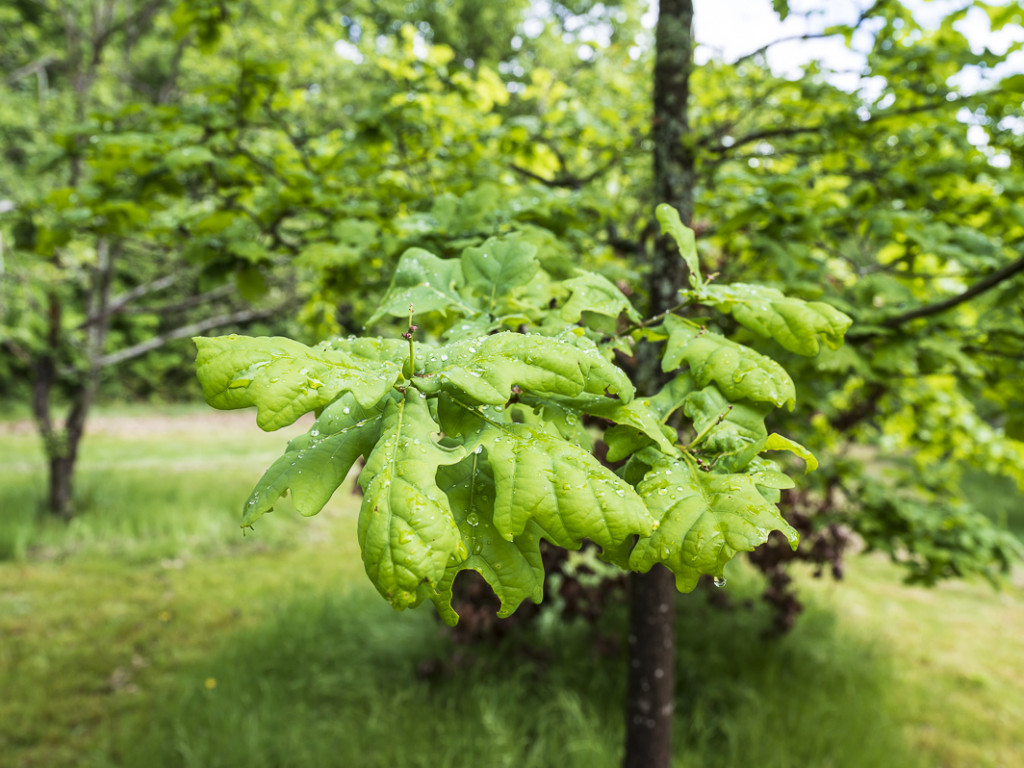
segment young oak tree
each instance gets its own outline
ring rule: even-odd
[[[0,204],[6,209],[0,241],[0,387],[26,396],[43,445],[47,467],[46,511],[65,520],[75,515],[74,473],[89,414],[110,370],[180,339],[281,314],[291,297],[289,277],[280,276],[262,308],[248,301],[268,293],[253,262],[268,270],[274,262],[263,251],[250,248],[243,258],[241,238],[203,226],[212,157],[197,141],[217,119],[241,113],[239,88],[234,101],[206,99],[206,110],[194,105],[226,57],[213,58],[205,47],[211,33],[200,12],[205,1],[83,2],[12,3],[0,8],[0,128],[0,146],[5,162],[0,170]],[[146,377],[158,380],[167,369],[148,358]]]
[[[208,404],[221,409],[256,407],[259,427],[278,430],[312,410],[317,419],[265,472],[244,507],[242,526],[250,527],[290,491],[295,509],[307,516],[320,511],[360,457],[366,458],[358,480],[364,493],[357,532],[366,573],[380,594],[399,610],[432,601],[446,623],[459,621],[451,605],[453,582],[463,569],[481,573],[501,601],[500,616],[510,615],[525,599],[542,599],[541,539],[571,550],[593,540],[605,561],[639,573],[663,564],[683,593],[693,590],[702,574],[723,581],[725,564],[738,552],[751,551],[778,530],[795,546],[798,534],[778,512],[779,492],[796,484],[767,453],[790,450],[815,469],[817,459],[798,442],[769,430],[765,422],[774,409],[794,407],[795,384],[779,363],[715,331],[716,320],[727,315],[739,325],[800,355],[815,355],[821,347],[838,348],[851,320],[830,305],[790,298],[775,290],[752,284],[716,284],[701,274],[692,231],[682,225],[677,210],[663,204],[656,211],[663,230],[677,244],[690,274],[675,308],[644,320],[622,292],[601,275],[580,270],[570,278],[557,279],[540,266],[535,247],[513,233],[464,250],[459,258],[443,259],[416,247],[404,253],[375,317],[409,317],[403,339],[351,336],[308,346],[285,338],[197,337],[197,370]],[[655,390],[638,392],[617,357],[656,349],[667,380]],[[415,341],[414,311],[436,328],[437,340]],[[614,471],[593,456],[595,441],[604,440]]]

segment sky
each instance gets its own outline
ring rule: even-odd
[[[791,15],[782,23],[767,0],[694,0],[694,34],[699,46],[694,56],[698,64],[713,57],[734,60],[771,42],[822,30],[830,24],[854,22],[871,0],[789,0],[792,9],[820,11],[816,16]],[[768,65],[779,74],[798,76],[802,65],[813,59],[819,59],[825,68],[836,71],[828,78],[838,87],[853,91],[858,89],[865,100],[877,98],[880,84],[858,77],[864,63],[863,51],[871,44],[870,34],[866,31],[853,38],[851,51],[841,38],[784,42],[773,46],[767,52]],[[986,48],[1002,54],[1012,42],[1024,41],[1024,24],[1015,27],[1010,25],[995,33],[991,30],[987,14],[975,7],[956,26],[968,39],[976,52]],[[966,68],[954,83],[965,92],[973,92],[986,87],[986,80],[1024,72],[1024,51],[1015,51],[1004,63],[987,73],[978,68]],[[966,4],[963,0],[902,0],[922,26],[937,24],[949,13]],[[989,141],[988,133],[965,108],[958,117],[968,128],[968,141],[983,148]],[[1007,156],[995,152],[989,159],[995,165],[1005,167],[1010,163]],[[656,0],[644,20],[651,26],[656,22]],[[1024,134],[1024,120],[1010,128]]]
[[[696,59],[699,64],[715,55],[729,61],[782,38],[820,31],[830,24],[854,22],[870,0],[790,0],[793,10],[818,10],[814,17],[791,15],[782,23],[767,0],[694,0],[694,34],[703,49],[698,48]],[[773,46],[768,53],[768,63],[775,71],[783,74],[796,73],[801,65],[816,57],[833,70],[857,70],[863,65],[863,57],[845,47],[840,37],[824,40],[794,41]],[[1024,41],[1024,27],[1007,27],[996,33],[991,32],[986,14],[980,9],[972,9],[957,26],[978,50],[983,46],[1002,53],[1012,41]],[[935,24],[950,12],[966,4],[961,0],[903,0],[923,25]],[[1024,72],[1024,51],[1017,51],[995,74],[1001,76],[1015,72]],[[983,84],[979,75],[975,72],[958,84],[973,91]],[[838,75],[833,80],[840,86],[855,87],[855,77]],[[862,48],[869,43],[869,35],[854,37],[853,46]],[[645,20],[653,25],[656,18],[656,1]]]

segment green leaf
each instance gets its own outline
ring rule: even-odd
[[[389,392],[400,374],[400,367],[391,362],[356,359],[343,351],[321,347],[313,348],[283,337],[250,337],[231,335],[219,337],[197,337],[193,339],[197,346],[197,373],[207,402],[213,407],[226,410],[255,406],[257,410],[257,424],[269,432],[292,423],[304,413],[322,408],[344,392],[351,392],[358,403],[366,409],[375,405]]]
[[[379,437],[383,404],[364,410],[350,393],[346,393],[325,407],[308,432],[290,441],[284,454],[271,465],[257,484],[245,506],[242,527],[249,526],[264,514],[272,510],[276,501],[290,489],[293,504],[302,515],[312,516],[320,511],[343,481],[359,456],[368,454]]]
[[[403,399],[390,399],[386,404],[379,440],[369,455],[359,478],[364,497],[359,516],[357,534],[367,574],[379,592],[396,608],[412,607],[433,594],[449,566],[466,560],[467,552],[447,497],[435,482],[439,466],[457,463],[466,454],[461,449],[451,450],[440,447],[431,436],[440,430],[429,413],[425,399],[411,388]]]
[[[747,399],[756,402],[770,402],[780,407],[784,405],[791,411],[795,404],[795,386],[786,371],[774,360],[687,321],[669,315],[664,324],[669,336],[662,363],[663,370],[668,371],[677,368],[683,360],[689,365],[691,375],[702,388],[713,381],[730,400]]]
[[[639,539],[629,559],[630,568],[644,573],[657,563],[663,563],[676,575],[676,587],[682,592],[689,592],[695,587],[701,575],[723,576],[724,567],[738,551],[750,551],[766,541],[771,530],[780,530],[795,549],[799,535],[780,515],[778,509],[763,498],[748,475],[702,473],[688,462],[664,458],[644,476],[637,489],[648,508],[660,521],[650,536]]]
[[[527,410],[523,413],[523,422],[534,425],[544,425],[550,427],[564,440],[590,452],[592,447],[591,435],[582,417],[583,412],[574,408],[551,399],[525,395],[519,398],[522,405],[533,406],[533,411]],[[616,402],[606,398],[599,398],[611,402]]]
[[[479,403],[503,405],[511,398],[513,385],[533,394],[575,396],[583,392],[618,394],[626,402],[632,397],[632,386],[623,372],[604,358],[594,347],[575,337],[563,336],[556,337],[504,332],[478,339],[456,343],[438,349],[427,358],[424,369],[426,377],[417,379],[415,384],[428,393],[442,388],[463,393]]]
[[[521,534],[508,542],[493,525],[495,488],[493,475],[480,451],[467,456],[458,464],[440,467],[437,477],[438,486],[447,494],[452,511],[469,554],[464,561],[448,567],[432,598],[442,618],[452,626],[459,620],[451,606],[453,581],[460,571],[470,569],[477,571],[491,586],[501,603],[498,615],[503,618],[512,614],[526,598],[540,604],[543,597],[544,571],[539,546],[542,531],[533,523],[529,523]]]
[[[367,337],[357,337],[351,336],[346,338],[339,337],[329,341],[321,342],[318,348],[341,351],[351,356],[375,363],[391,363],[401,366],[407,358],[409,353],[408,341],[397,338]],[[426,346],[418,343],[413,343],[418,357],[426,353]]]
[[[773,461],[759,456],[751,461],[745,472],[757,486],[777,490],[793,489],[797,485],[790,476],[780,471],[777,464]]]
[[[551,543],[570,549],[577,549],[586,538],[605,548],[615,548],[625,537],[650,530],[652,520],[631,486],[595,459],[589,452],[538,427],[511,421],[507,410],[495,406],[479,409],[442,395],[438,410],[445,434],[460,435],[467,450],[482,450],[495,482],[494,525],[506,541],[513,541],[534,523]]]
[[[806,356],[814,356],[820,351],[820,341],[833,350],[842,344],[845,333],[853,320],[827,303],[806,301],[787,297],[777,290],[763,286],[735,283],[730,285],[707,285],[697,297],[700,302],[731,314],[737,322],[762,337],[772,338],[788,350]]]
[[[501,300],[508,296],[514,288],[529,283],[541,266],[536,258],[536,248],[513,234],[502,238],[490,238],[478,247],[471,247],[464,250],[461,257],[462,270],[468,285],[483,299],[485,310],[494,316]]]
[[[662,233],[671,236],[678,246],[681,255],[689,269],[689,281],[691,288],[697,289],[703,286],[695,240],[694,231],[683,224],[677,210],[665,203],[660,203],[656,209],[656,216],[661,226]]]
[[[315,242],[306,246],[295,259],[294,264],[298,266],[306,266],[321,270],[326,270],[331,268],[357,264],[362,257],[361,252],[345,244],[339,243]],[[406,315],[408,311],[406,306]]]
[[[817,469],[818,462],[815,456],[805,447],[801,444],[773,432],[768,438],[761,450],[787,450],[795,454],[806,461],[805,474]]]
[[[617,319],[621,314],[625,314],[630,320],[638,321],[642,318],[629,300],[612,282],[597,274],[588,272],[582,272],[575,277],[562,282],[562,286],[571,292],[570,300],[562,307],[560,314],[563,321],[571,323],[579,322],[584,312],[590,312]]]
[[[683,406],[686,396],[693,390],[694,382],[689,373],[685,372],[670,379],[652,398],[637,398],[632,403],[638,403],[644,410],[637,421],[615,412],[607,416],[618,423],[604,432],[604,440],[609,448],[607,459],[613,462],[620,461],[646,446],[655,444],[668,455],[678,454],[675,444],[679,439],[675,429],[667,426],[667,422],[672,413]],[[650,417],[658,426],[657,432],[651,429],[648,421]]]
[[[480,311],[464,299],[459,290],[465,283],[459,261],[442,259],[420,248],[410,248],[401,256],[388,290],[377,309],[366,324],[372,324],[386,315],[408,317],[411,304],[416,313],[452,310],[468,316],[476,315]]]
[[[495,329],[497,323],[486,314],[480,314],[472,318],[465,318],[451,325],[444,334],[444,340],[448,343],[455,343],[485,336]]]
[[[764,424],[764,418],[770,410],[769,406],[745,402],[731,403],[716,386],[712,385],[686,395],[683,406],[684,412],[691,420],[697,433],[705,436],[700,443],[701,449],[709,453],[742,456],[748,462],[759,453],[762,445],[768,434]],[[742,466],[730,466],[734,472]]]
[[[579,409],[586,413],[608,419],[616,423],[615,429],[629,430],[639,438],[641,434],[657,445],[663,451],[671,455],[677,452],[674,442],[673,430],[664,427],[664,419],[659,419],[657,411],[652,407],[652,399],[635,399],[627,403],[615,399],[591,397],[584,400]],[[616,461],[627,456],[628,452],[614,458],[609,454],[609,460]],[[610,446],[616,442],[614,437]]]
[[[524,424],[492,424],[487,425],[481,437],[495,481],[494,525],[504,538],[511,540],[523,533],[532,520],[544,533],[544,537],[556,545],[577,550],[584,539],[591,539],[603,548],[614,548],[628,536],[650,532],[652,520],[632,487],[601,464],[589,453],[548,433]]]

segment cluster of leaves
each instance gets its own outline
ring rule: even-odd
[[[778,529],[796,546],[797,534],[774,505],[794,481],[761,453],[793,450],[813,468],[815,459],[803,446],[766,429],[764,420],[773,409],[794,404],[794,385],[779,364],[684,317],[671,314],[643,323],[621,290],[599,275],[582,271],[563,280],[546,273],[530,244],[513,235],[465,249],[458,259],[442,259],[418,248],[405,252],[377,314],[411,318],[405,341],[375,337],[336,339],[311,348],[285,338],[198,337],[198,372],[209,404],[221,409],[256,406],[259,426],[274,430],[313,410],[317,420],[265,473],[246,505],[242,525],[250,526],[290,490],[297,510],[308,515],[318,513],[361,455],[367,460],[358,478],[364,494],[357,530],[366,570],[378,591],[399,609],[432,600],[445,620],[453,623],[452,584],[460,570],[475,569],[491,584],[507,616],[525,599],[540,600],[544,592],[539,540],[572,550],[592,540],[607,562],[642,573],[661,562],[674,572],[679,590],[690,591],[704,573],[722,579],[724,566],[737,552],[752,550]],[[727,313],[751,331],[804,354],[839,345],[850,319],[825,304],[800,302],[755,285],[714,286],[701,278],[692,234],[667,205],[658,214],[692,270],[691,289],[681,297],[681,306],[700,304]],[[629,377],[614,362],[616,350],[665,339],[663,365],[672,378],[650,397],[637,397]],[[442,332],[436,345],[413,340],[412,308],[432,316]],[[616,472],[591,455],[596,436],[608,443],[608,459],[624,462]],[[609,428],[598,436],[585,427],[585,417],[595,417]],[[624,334],[606,333],[616,322],[628,322]]]

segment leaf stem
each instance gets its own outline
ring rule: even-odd
[[[408,332],[401,335],[408,340],[409,348],[409,357],[410,367],[409,374],[411,379],[415,374],[415,354],[414,350],[413,333],[419,328],[413,324],[414,305],[410,302],[409,309],[409,323]]]
[[[668,316],[680,310],[685,308],[691,304],[695,303],[695,297],[691,296],[684,301],[650,318],[630,323],[626,328],[622,334],[625,335],[637,330],[640,330],[663,320]]]
[[[729,404],[723,411],[719,413],[715,420],[706,426],[686,447],[687,452],[691,451],[702,442],[707,437],[711,430],[720,424],[728,415],[733,410],[734,404]]]

